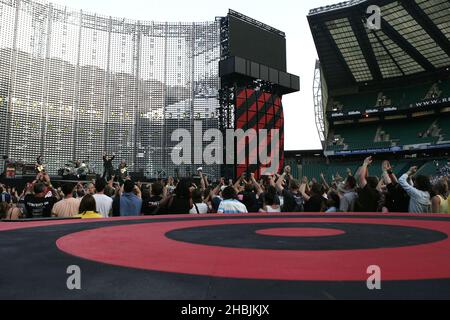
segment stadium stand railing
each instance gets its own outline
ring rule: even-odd
[[[416,103],[429,99],[437,98],[450,97],[450,78],[436,82],[432,82],[409,86],[401,88],[387,89],[381,91],[347,95],[335,96],[330,99],[330,104],[327,110],[331,112],[336,111],[357,111],[364,112],[368,109],[374,109],[372,108],[394,106],[400,109],[407,109]]]
[[[386,121],[379,123],[374,123],[343,125],[335,126],[331,129],[326,146],[326,152],[334,152],[360,150],[388,149],[395,147],[403,147],[425,145],[436,145],[450,143],[450,114],[442,114],[438,116],[432,116],[413,118],[391,121]]]

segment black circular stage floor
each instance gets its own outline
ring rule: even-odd
[[[450,216],[424,215],[338,214],[330,215],[308,214],[283,214],[279,215],[243,215],[167,216],[87,221],[75,220],[59,221],[0,223],[0,299],[105,299],[236,300],[363,299],[450,299]],[[372,265],[378,267],[381,272],[381,290],[369,290],[367,283]],[[71,265],[79,268],[81,290],[69,290],[67,284],[75,278]]]

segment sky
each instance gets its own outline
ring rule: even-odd
[[[51,0],[50,2],[95,13],[138,20],[165,22],[179,22],[212,21],[217,16],[225,16],[230,8],[285,32],[287,39],[287,60],[288,72],[300,76],[301,86],[300,92],[285,96],[283,101],[284,105],[286,122],[285,127],[285,150],[299,150],[322,149],[315,123],[313,97],[313,81],[315,64],[317,54],[306,17],[310,9],[339,2],[339,0],[246,0],[228,0],[224,1],[210,0],[103,0]]]

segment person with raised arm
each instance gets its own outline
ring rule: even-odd
[[[264,191],[260,183],[258,183],[255,177],[255,175],[253,172],[251,175],[251,181],[256,190],[257,197],[264,193]]]
[[[383,212],[387,212],[394,213],[392,212],[401,213],[405,213],[409,211],[409,201],[410,199],[408,195],[400,185],[396,176],[393,171],[392,167],[389,161],[386,160],[382,162],[382,179],[386,187],[385,199]]]
[[[288,189],[284,188],[287,182],[285,179],[287,175],[286,169],[283,174],[279,178],[276,184],[276,188],[283,198],[282,212],[304,212],[304,200],[300,192],[300,184],[297,180],[293,179],[289,180]]]
[[[325,211],[326,205],[326,200],[323,196],[324,192],[322,185],[316,182],[312,183],[311,188],[308,192],[307,188],[307,184],[303,182],[300,188],[300,193],[305,201],[304,210],[306,212],[321,212]]]
[[[323,172],[322,174],[321,172],[320,176],[322,184],[328,193],[329,189],[330,191],[330,186],[327,181]]]
[[[24,203],[26,210],[26,217],[30,219],[35,218],[48,218],[52,216],[52,209],[54,205],[58,199],[54,195],[50,185],[49,187],[45,184],[41,182],[36,182],[33,187],[34,194],[29,194],[25,196]]]
[[[421,175],[416,176],[418,168],[416,167],[411,167],[408,172],[401,176],[399,183],[406,192],[410,197],[409,210],[410,213],[431,213],[431,198],[430,193],[432,188],[431,183],[429,177]],[[414,185],[410,180],[415,176],[415,180]]]
[[[107,180],[105,181],[109,181],[114,174],[114,168],[112,163],[115,158],[115,153],[112,154],[112,156],[107,155],[106,151],[103,155],[103,164],[104,170],[102,178],[105,179]]]
[[[359,171],[358,179],[359,181],[358,197],[355,204],[355,212],[377,212],[381,211],[381,203],[380,205],[381,195],[377,189],[379,184],[379,180],[377,177],[373,177],[369,176],[369,167],[373,162],[372,156],[365,159],[363,164]]]
[[[354,212],[356,200],[357,200],[358,196],[356,192],[356,181],[355,177],[351,176],[347,176],[347,177],[344,182],[340,183],[338,186],[339,195],[341,199],[340,204],[340,208],[339,208],[341,212]]]

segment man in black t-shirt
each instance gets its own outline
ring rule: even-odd
[[[300,185],[298,181],[291,179],[289,183],[289,190],[284,188],[280,191],[283,198],[282,212],[304,212],[304,200],[300,192]]]
[[[409,206],[410,198],[406,191],[402,188],[398,182],[397,178],[393,172],[389,161],[384,161],[382,167],[383,175],[383,179],[386,186],[387,191],[385,194],[384,209],[388,212],[405,213],[409,211]]]
[[[381,211],[379,205],[381,196],[379,191],[376,188],[378,183],[376,181],[375,177],[368,177],[368,182],[363,189],[357,189],[358,198],[355,204],[355,212],[363,212],[372,213]]]
[[[259,202],[256,194],[254,191],[254,186],[250,184],[246,184],[244,190],[241,195],[242,195],[242,201],[241,201],[247,208],[249,212],[254,213],[258,212],[259,210],[262,206],[260,202]]]
[[[325,203],[326,199],[322,196],[318,195],[313,195],[306,201],[304,209],[305,207],[305,212],[309,212],[313,213],[320,212],[324,212],[326,206]]]
[[[44,183],[36,183],[34,186],[34,194],[30,194],[25,197],[24,202],[26,209],[26,218],[30,219],[35,218],[47,218],[51,217],[52,209],[57,200],[53,195],[49,196],[46,194],[47,188]]]
[[[142,211],[144,215],[152,215],[159,206],[160,203],[163,199],[162,194],[163,196],[164,187],[161,183],[157,182],[152,184],[151,189],[150,197],[147,197],[149,198],[143,196],[143,202]]]
[[[304,212],[304,199],[300,191],[300,183],[296,180],[290,175],[290,168],[291,167],[287,166],[282,175],[278,179],[276,183],[276,187],[278,192],[283,199],[282,212]],[[289,188],[286,187],[289,186]]]
[[[379,181],[377,177],[368,177],[368,167],[373,163],[372,157],[365,158],[365,160],[360,170],[359,181],[358,198],[355,204],[355,212],[365,212],[369,213],[382,211],[380,209],[380,203],[381,195],[377,188]]]
[[[311,188],[311,194],[308,196],[302,189],[301,192],[303,194],[303,198],[306,200],[304,208],[305,212],[322,212],[325,210],[326,206],[326,200],[323,196],[324,192],[323,191],[323,186],[317,183],[314,183]]]
[[[396,213],[406,213],[409,211],[409,207],[410,197],[398,183],[393,182],[386,185],[387,191],[386,196],[385,205],[389,212]]]

